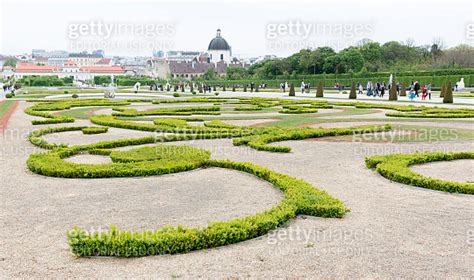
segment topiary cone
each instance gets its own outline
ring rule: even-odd
[[[323,83],[324,82],[320,81],[317,88],[316,97],[323,97]]]
[[[400,92],[400,96],[406,96],[406,85],[403,81],[401,84]]]
[[[453,103],[453,95],[452,91],[451,84],[449,81],[446,87],[443,99],[443,103]]]
[[[290,84],[289,96],[295,96],[295,89],[293,83]]]
[[[445,94],[446,90],[446,85],[444,82],[441,87],[440,96],[440,98],[443,98]]]
[[[355,99],[357,98],[356,87],[355,82],[352,82],[349,96],[349,99]]]
[[[393,79],[392,82],[389,92],[389,99],[390,101],[394,101],[398,100],[397,90],[396,88],[397,86],[395,82],[395,79]]]

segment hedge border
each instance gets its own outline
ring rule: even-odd
[[[308,215],[329,218],[341,218],[349,211],[340,200],[334,198],[324,191],[318,190],[305,181],[249,163],[227,161],[229,160],[210,160],[206,162],[206,166],[237,170],[251,174],[270,183],[284,193],[284,198],[280,203],[265,211],[244,217],[222,222],[210,222],[206,228],[164,227],[154,231],[148,230],[137,232],[133,232],[126,230],[121,230],[112,225],[108,231],[101,233],[88,233],[83,229],[76,227],[68,232],[67,236],[69,245],[73,254],[77,256],[102,256],[135,257],[154,255],[182,253],[232,244],[261,236],[283,225],[298,215]]]
[[[474,159],[474,152],[454,152],[450,153],[436,152],[430,152],[426,153],[400,154],[367,157],[365,160],[367,168],[375,168],[375,171],[387,179],[401,183],[419,187],[448,192],[455,193],[474,194],[474,183],[465,183],[446,181],[424,176],[409,169],[409,166],[426,163],[440,161],[448,161],[460,159]]]

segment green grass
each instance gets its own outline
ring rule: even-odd
[[[65,116],[72,117],[76,119],[88,119],[90,118],[90,114],[91,112],[96,110],[109,108],[111,107],[89,107],[87,108],[79,108],[71,110],[64,111],[60,112],[61,117],[62,116]]]
[[[4,116],[4,115],[10,108],[15,102],[16,101],[11,100],[7,100],[3,102],[0,102],[0,118]]]

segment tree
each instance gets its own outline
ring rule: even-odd
[[[15,68],[16,66],[17,60],[14,58],[9,58],[4,62],[3,66],[9,66]]]
[[[222,91],[226,92],[224,91],[226,91],[225,83],[222,87]]]
[[[204,80],[215,80],[217,76],[217,74],[215,70],[213,69],[209,69],[202,75],[204,76],[202,76]]]
[[[323,85],[323,81],[319,81],[318,87],[317,88],[316,97],[323,97],[323,90],[324,92]]]
[[[453,103],[453,96],[451,82],[448,82],[447,87],[446,85],[446,90],[444,94],[443,103]]]
[[[353,47],[344,50],[340,53],[342,61],[345,65],[345,71],[359,72],[362,68],[364,65],[364,58],[359,50]]]
[[[397,90],[397,86],[394,78],[392,81],[392,82],[389,92],[389,100],[392,101],[396,101],[398,99]]]
[[[400,92],[400,96],[406,96],[406,85],[403,81],[401,84]]]
[[[203,88],[201,83],[198,83],[198,89],[199,93],[203,93]]]
[[[233,84],[232,87],[232,91],[235,92],[236,90],[235,84]]]
[[[295,89],[293,83],[290,84],[289,96],[295,96]]]
[[[352,81],[349,97],[349,99],[355,99],[357,98],[356,87],[356,86],[354,81]]]
[[[190,85],[190,91],[191,93],[195,91],[194,90],[193,82],[191,82]]]

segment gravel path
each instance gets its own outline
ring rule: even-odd
[[[474,151],[474,141],[439,143],[410,143],[398,144],[297,141],[278,143],[292,147],[292,153],[282,154],[255,151],[245,147],[234,147],[229,139],[191,141],[178,143],[202,147],[211,150],[213,158],[226,158],[238,161],[249,161],[305,180],[343,200],[352,211],[342,219],[299,217],[288,225],[266,236],[229,246],[179,255],[128,259],[108,258],[76,259],[69,252],[64,233],[74,225],[103,228],[112,223],[129,228],[147,228],[170,224],[204,225],[209,219],[227,219],[267,208],[281,198],[268,184],[248,175],[221,169],[207,169],[156,177],[85,180],[50,178],[31,174],[25,166],[29,153],[38,150],[23,138],[3,137],[0,143],[4,149],[0,162],[0,225],[0,277],[5,278],[19,277],[54,278],[122,278],[126,277],[143,278],[157,277],[212,278],[272,278],[473,278],[474,246],[472,240],[474,208],[474,197],[428,190],[391,182],[364,166],[364,157],[368,155],[407,152],[419,150]],[[33,119],[18,109],[13,115],[8,128],[29,131],[34,127],[27,121]]]
[[[444,161],[442,162],[435,162],[424,164],[410,166],[410,169],[425,176],[434,178],[444,180],[459,182],[470,182],[474,183],[474,160],[465,159],[467,160]]]

